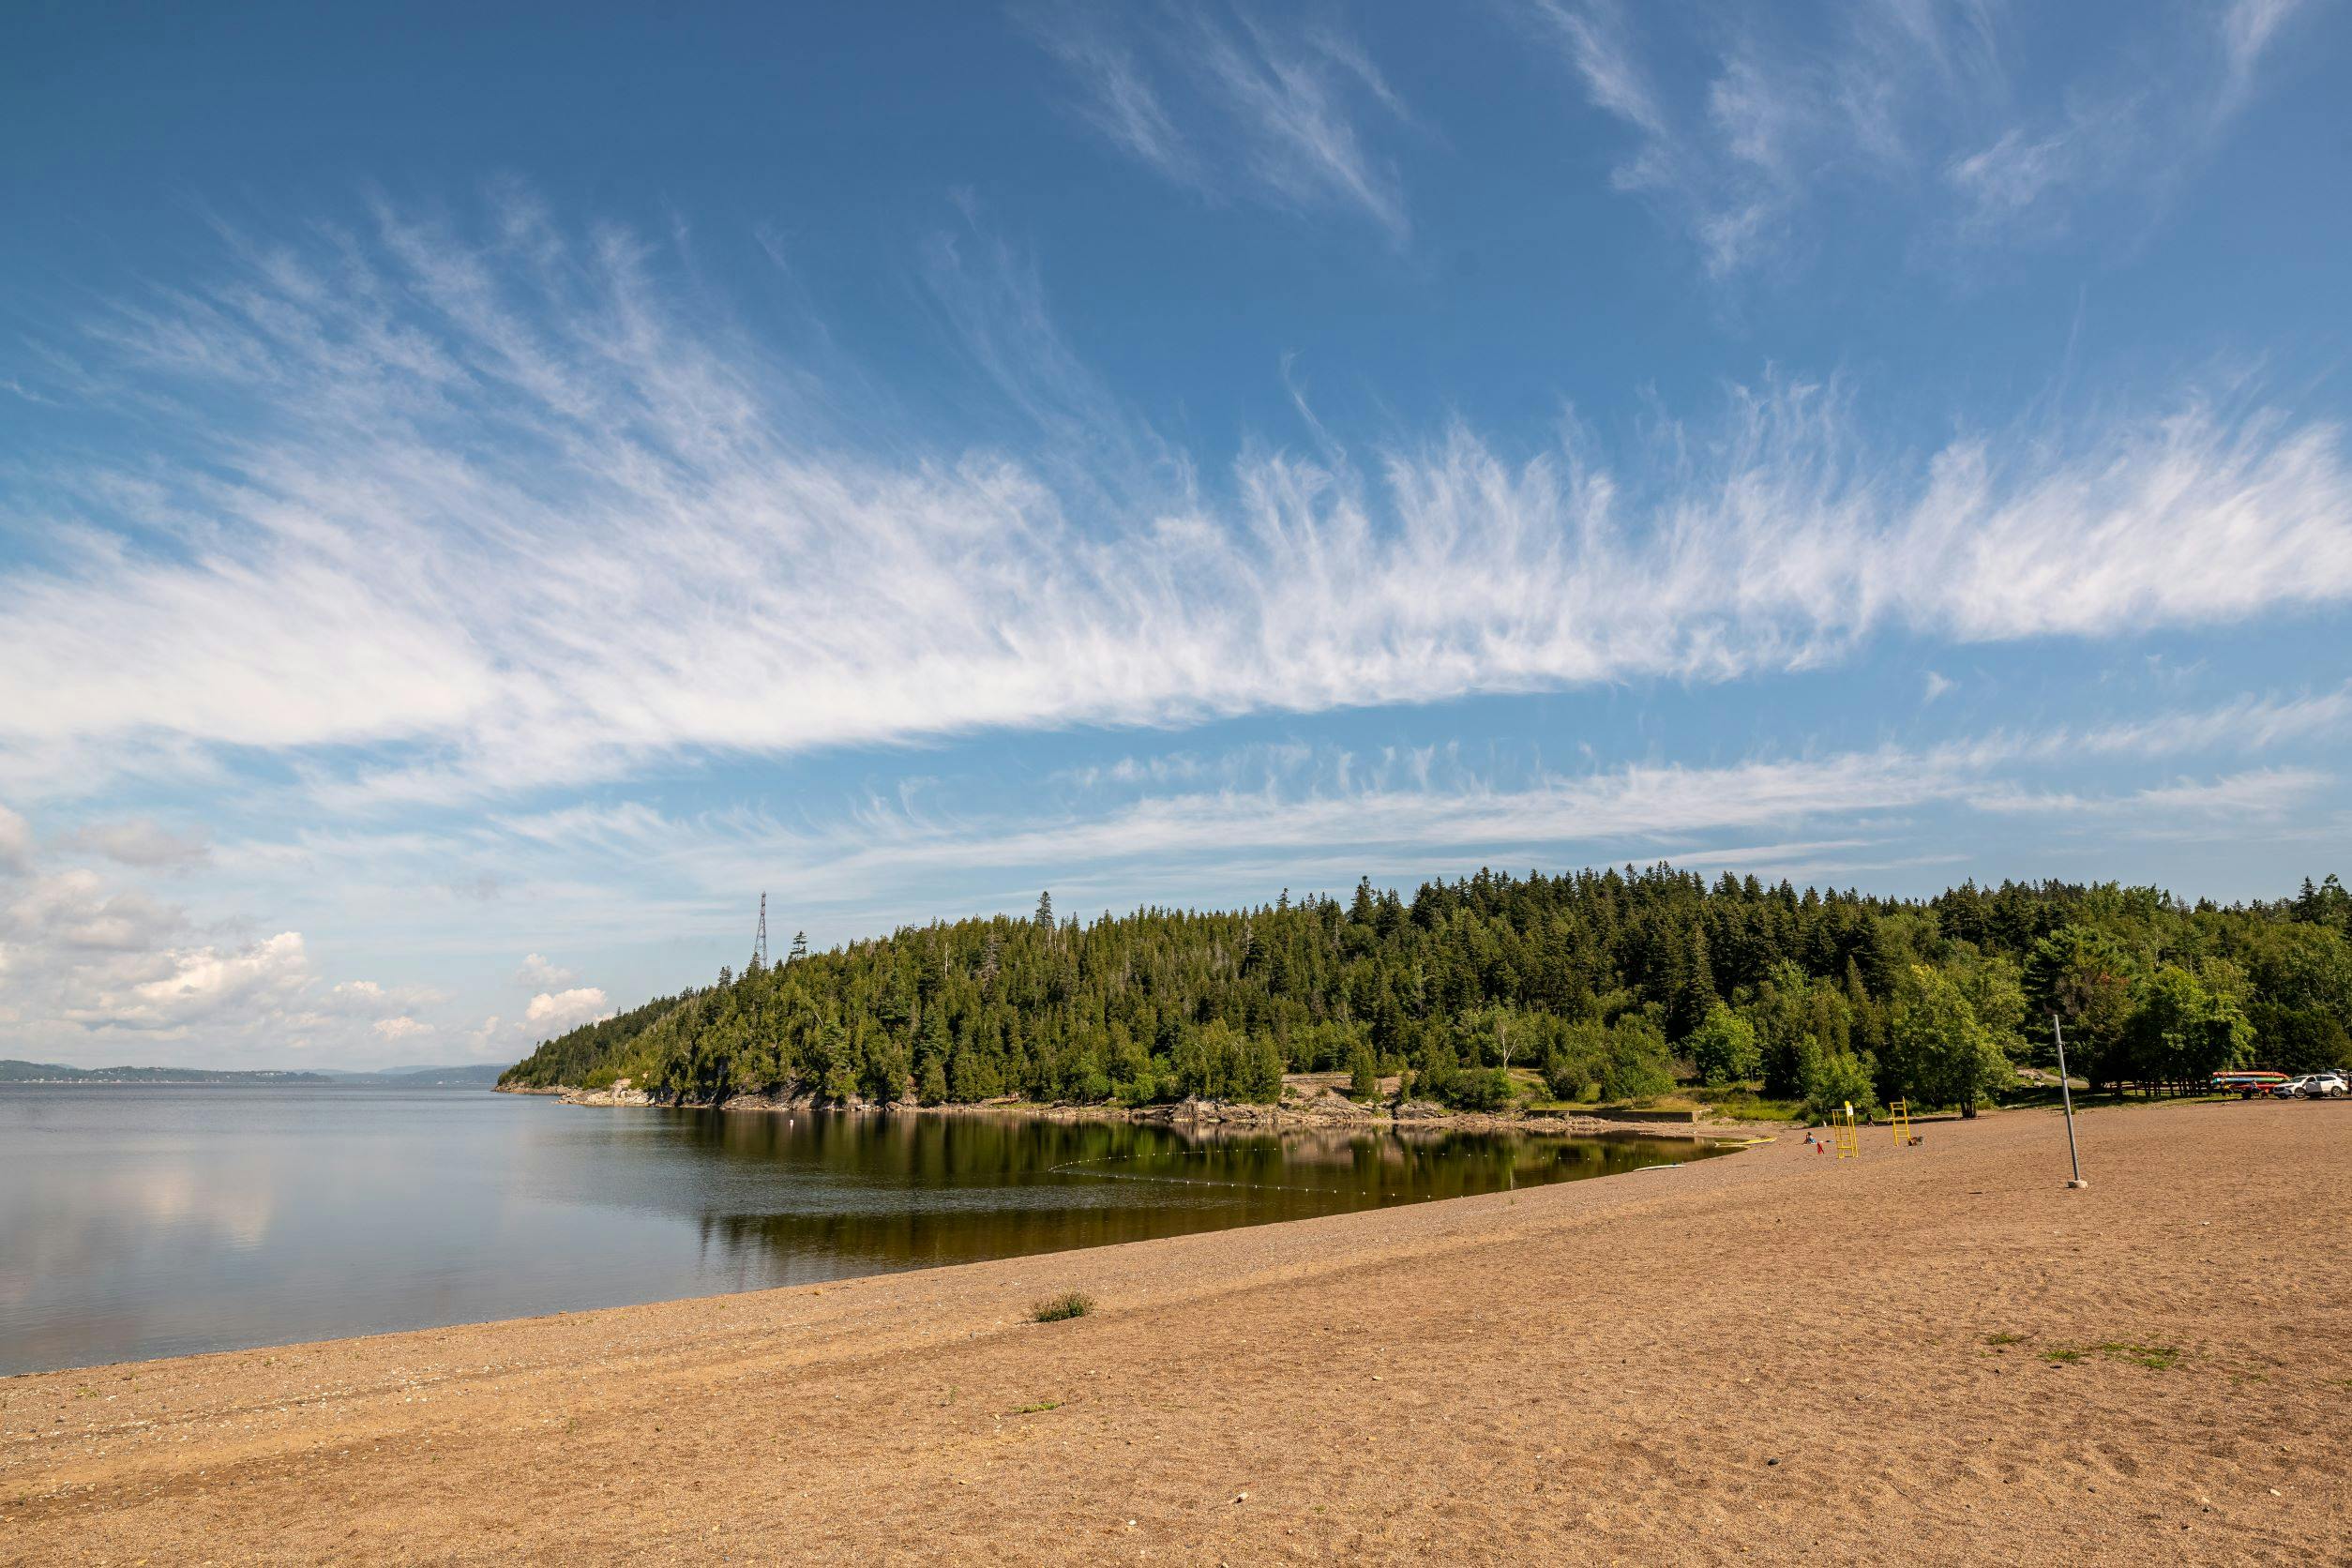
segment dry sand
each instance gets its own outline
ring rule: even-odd
[[[2089,1190],[2068,1193],[2061,1123],[2039,1111],[1927,1125],[1922,1149],[1866,1131],[1862,1159],[1837,1162],[1787,1139],[1726,1159],[1532,1191],[820,1287],[0,1380],[0,1558],[10,1561],[1229,1560],[1442,1559],[1470,1560],[2352,1561],[2352,1105],[2251,1104],[2103,1110],[2080,1122]],[[1100,1299],[1092,1317],[1043,1326],[1022,1320],[1030,1302],[1072,1288]],[[2177,1349],[2161,1370],[2107,1345]]]

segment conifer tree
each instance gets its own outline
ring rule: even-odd
[[[1007,1092],[1082,1101],[1278,1093],[1283,1071],[1346,1071],[1351,1091],[1402,1067],[1397,1091],[1470,1104],[1508,1091],[1505,1063],[1537,1063],[1560,1097],[1639,1098],[1672,1086],[1669,1041],[1737,1081],[1760,1069],[1769,1094],[1813,1099],[1876,1071],[1914,1098],[1966,1106],[2008,1085],[2007,1059],[2047,1039],[2046,1012],[2065,1018],[2071,1056],[2106,1083],[2181,1084],[2230,1061],[2302,1072],[2352,1060],[2352,943],[2340,881],[2316,879],[2270,903],[2189,905],[2156,889],[2040,882],[1963,887],[1923,901],[1694,876],[1662,866],[1520,878],[1491,873],[1421,885],[1408,901],[1360,880],[1350,904],[1319,894],[1228,912],[1152,908],[1061,926],[1050,912],[928,923],[812,955],[797,932],[783,963],[756,965],[544,1041],[505,1080],[527,1088],[627,1078],[656,1095],[701,1102],[742,1091],[792,1094],[975,1101]],[[1944,1069],[1951,1036],[1974,1042]],[[1890,1004],[1904,1011],[1902,1038],[1891,1039]]]

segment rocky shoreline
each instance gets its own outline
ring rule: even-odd
[[[1754,1136],[1752,1126],[1691,1119],[1644,1119],[1636,1112],[1597,1114],[1517,1110],[1499,1113],[1457,1111],[1425,1100],[1364,1105],[1326,1086],[1308,1093],[1287,1087],[1283,1100],[1274,1104],[1193,1100],[1129,1108],[1108,1104],[1042,1104],[1007,1097],[976,1103],[925,1106],[911,1100],[888,1104],[855,1098],[843,1102],[822,1102],[812,1093],[731,1095],[722,1100],[658,1096],[623,1082],[596,1091],[568,1086],[533,1087],[500,1085],[497,1092],[554,1097],[565,1105],[717,1109],[733,1112],[796,1112],[836,1109],[890,1115],[1015,1116],[1058,1121],[1123,1121],[1190,1128],[1217,1126],[1246,1130],[1332,1129],[1446,1131],[1566,1136],[1630,1135],[1711,1139]]]

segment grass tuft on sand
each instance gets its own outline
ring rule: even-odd
[[[1041,1323],[1063,1320],[1087,1316],[1096,1304],[1093,1297],[1078,1290],[1048,1298],[1033,1304],[1031,1310],[1031,1321]]]

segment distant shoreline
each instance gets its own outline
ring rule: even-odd
[[[493,1088],[503,1066],[497,1063],[439,1064],[369,1072],[324,1072],[301,1069],[215,1069],[116,1065],[83,1070],[58,1063],[0,1059],[0,1087],[33,1085],[58,1087],[413,1087],[440,1084]]]
[[[811,1095],[737,1094],[722,1100],[666,1099],[629,1087],[591,1091],[570,1086],[500,1085],[498,1093],[554,1098],[563,1104],[584,1107],[668,1108],[791,1114],[833,1110],[891,1115],[997,1115],[1062,1122],[1106,1121],[1188,1127],[1219,1126],[1242,1130],[1342,1129],[1585,1136],[1626,1135],[1708,1139],[1754,1137],[1756,1124],[1660,1113],[1518,1111],[1499,1113],[1452,1110],[1430,1102],[1360,1104],[1334,1093],[1290,1096],[1276,1104],[1193,1100],[1133,1107],[1106,1104],[1051,1104],[1008,1099],[926,1106],[910,1100],[888,1105],[863,1100],[821,1103]]]
[[[362,1075],[330,1077],[301,1075],[264,1079],[216,1078],[0,1078],[0,1089],[20,1087],[113,1088],[387,1088],[445,1087],[496,1091],[496,1085],[491,1080],[454,1078],[408,1078]]]

